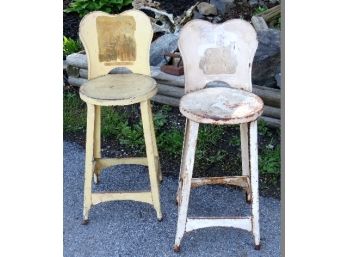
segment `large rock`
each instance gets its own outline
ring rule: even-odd
[[[225,14],[231,11],[231,9],[235,7],[235,0],[210,0],[210,4],[214,5],[217,9],[220,14]]]
[[[87,69],[88,67],[87,58],[85,54],[78,53],[74,53],[70,55],[69,54],[66,58],[66,61],[67,65],[68,65],[80,68]]]
[[[209,15],[217,15],[217,9],[214,5],[204,2],[202,2],[197,5],[197,8],[200,14],[208,16]]]
[[[150,50],[150,62],[151,66],[159,66],[165,64],[166,62],[164,58],[164,53],[168,52],[173,53],[178,47],[178,41],[179,35],[175,33],[176,34],[166,34],[160,37],[153,42],[152,42]]]
[[[265,86],[272,87],[276,87],[277,83],[275,75],[279,73],[280,61],[281,61],[280,57],[280,31],[275,29],[270,29],[257,32],[258,39],[259,43],[254,59],[252,71],[252,75],[253,83]]]

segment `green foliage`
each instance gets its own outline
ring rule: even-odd
[[[67,13],[74,12],[78,13],[81,17],[92,11],[103,11],[109,13],[118,13],[122,7],[126,6],[132,3],[132,0],[73,0],[70,4],[68,8],[63,11]]]
[[[258,6],[255,10],[253,14],[254,15],[258,15],[266,11],[267,10],[269,9],[265,6]]]
[[[86,111],[85,102],[81,101],[77,94],[69,92],[68,93],[64,93],[63,110],[63,128],[65,132],[78,132],[85,131],[86,125]]]
[[[181,157],[183,141],[183,131],[181,131],[177,129],[171,129],[168,131],[165,130],[157,136],[157,141],[160,152],[164,152],[170,155],[171,157],[175,158],[179,158]]]
[[[210,168],[219,166],[227,172],[240,169],[241,162],[240,157],[240,141],[239,128],[235,126],[219,126],[200,124],[197,147],[195,157],[195,170],[203,176],[209,175]],[[142,125],[140,121],[135,120],[129,121],[130,117],[139,117],[138,108],[123,107],[102,107],[102,137],[115,139],[125,147],[126,151],[135,150],[140,154],[145,154],[145,148]],[[164,105],[158,110],[154,111],[154,120],[156,131],[156,139],[161,158],[167,159],[171,159],[175,162],[180,163],[182,152],[184,133],[183,127],[172,121],[170,114],[171,107]],[[261,120],[258,123],[260,149],[259,152],[259,169],[261,175],[266,176],[276,181],[280,173],[280,147],[278,143],[279,131],[267,127],[266,123]],[[79,96],[76,92],[64,92],[64,132],[85,133],[86,123],[86,106]]]
[[[263,136],[265,136],[269,134],[269,130],[265,121],[260,119],[259,121],[258,119],[258,133]]]
[[[266,147],[259,155],[259,169],[261,174],[272,174],[276,175],[280,173],[280,166],[281,160],[280,162],[281,157],[280,146],[278,145],[273,149],[271,149]]]
[[[79,40],[75,40],[71,38],[66,38],[68,37],[63,36],[63,52],[66,56],[79,51],[82,49],[82,45],[80,41]]]

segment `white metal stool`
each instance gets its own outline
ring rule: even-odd
[[[162,214],[160,204],[159,182],[162,178],[159,161],[159,157],[156,142],[150,100],[157,92],[156,81],[150,77],[150,69],[149,54],[151,41],[153,34],[150,20],[142,11],[130,10],[117,15],[112,15],[99,11],[88,14],[81,21],[79,35],[86,51],[88,62],[88,81],[80,87],[80,98],[87,103],[87,126],[85,172],[83,220],[83,224],[87,224],[91,206],[103,202],[117,200],[130,200],[143,202],[153,205],[156,211],[158,220],[162,220]],[[140,103],[147,156],[142,158],[102,158],[100,137],[101,131],[101,106],[114,106],[127,105]],[[97,183],[102,169],[119,164],[134,164],[148,166],[151,187],[151,191],[139,192],[114,192],[92,193],[92,181],[93,177]],[[127,74],[107,74],[113,69],[118,67],[125,67],[135,73]]]
[[[253,59],[258,45],[255,29],[244,20],[234,19],[219,25],[215,25],[203,20],[194,20],[186,24],[180,33],[179,48],[183,57],[185,76],[185,93],[180,102],[180,111],[186,118],[185,134],[177,194],[178,212],[178,220],[174,248],[175,252],[180,250],[180,244],[185,232],[207,227],[232,227],[246,230],[253,233],[255,245],[255,249],[260,249],[259,209],[258,182],[257,119],[263,112],[263,101],[252,92],[251,72]],[[225,124],[240,124],[242,155],[242,176],[199,178],[192,178],[196,144],[198,135],[199,123],[224,125]],[[191,188],[210,184],[228,184],[242,187],[246,191],[247,199],[252,205],[252,215],[244,217],[187,217],[190,193]],[[227,83],[227,86],[215,87],[205,87],[211,81],[221,81]]]

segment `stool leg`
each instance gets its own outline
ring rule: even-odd
[[[162,216],[160,204],[160,200],[159,183],[157,174],[156,169],[156,162],[154,144],[155,139],[151,131],[151,121],[150,114],[151,110],[150,105],[150,101],[148,100],[140,103],[142,120],[146,147],[146,152],[148,163],[148,167],[151,187],[152,199],[154,207],[157,213],[157,218],[160,222],[162,220]]]
[[[92,202],[92,182],[94,163],[93,153],[94,143],[94,128],[95,110],[95,106],[91,104],[87,104],[87,121],[86,142],[86,146],[85,169],[84,192],[84,197],[83,220],[83,224],[88,224],[88,217]]]
[[[160,181],[162,181],[162,175],[160,163],[158,150],[156,140],[154,124],[152,110],[151,105],[149,105],[149,116],[151,120],[150,121],[151,129],[151,133],[153,140],[154,138],[153,142],[154,154],[155,155],[157,168],[156,169],[159,180]]]
[[[249,128],[248,123],[242,123],[244,124],[240,124],[240,129],[241,147],[242,167],[242,175],[245,176],[250,176],[250,172],[249,151],[249,140],[248,133]],[[251,203],[251,198],[250,189],[249,192],[247,190],[246,195],[246,199],[247,203]]]
[[[195,153],[198,134],[199,124],[188,119],[185,134],[185,138],[183,154],[182,162],[181,166],[182,172],[181,170],[183,182],[181,191],[179,195],[178,208],[178,218],[176,235],[175,240],[174,251],[178,252],[180,249],[180,243],[185,231],[189,201],[191,187],[191,183],[194,163]]]
[[[254,238],[255,245],[255,249],[260,250],[260,237],[259,214],[259,203],[258,180],[258,156],[257,133],[257,121],[250,122],[250,163],[251,173],[250,175],[251,179],[252,201],[252,230]]]
[[[94,131],[94,148],[93,150],[94,154],[94,158],[101,158],[101,106],[95,106],[95,112]],[[94,182],[95,184],[99,183],[99,181],[100,169],[95,168],[94,173]]]
[[[186,140],[187,142],[188,133],[186,133],[188,125],[188,119],[186,119],[185,126],[184,137],[184,141],[182,150],[181,161],[181,165],[178,180],[178,187],[176,195],[176,203],[178,206],[179,202],[179,197],[181,193],[182,185],[182,174],[183,166],[182,168],[184,155],[185,145]]]

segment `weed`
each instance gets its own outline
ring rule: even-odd
[[[258,15],[266,11],[267,10],[269,9],[265,6],[258,6],[255,10],[253,14],[254,15]]]
[[[63,36],[63,52],[66,56],[79,51],[82,49],[82,45],[80,41],[78,40],[74,40],[74,39]]]
[[[121,9],[122,7],[130,5],[132,2],[132,0],[73,0],[70,4],[68,8],[63,11],[67,13],[74,12],[78,13],[81,17],[92,11],[103,11],[109,13],[118,13]]]
[[[281,156],[280,151],[280,146],[278,145],[273,149],[269,149],[267,148],[263,149],[259,155],[259,169],[261,174],[271,174],[276,175],[280,174],[280,160]]]

